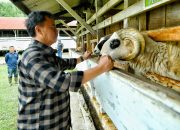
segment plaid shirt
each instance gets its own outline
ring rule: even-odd
[[[71,125],[70,116],[70,101],[69,90],[73,91],[77,91],[81,85],[82,78],[84,72],[80,71],[69,73],[65,73],[64,70],[68,69],[72,69],[76,66],[77,60],[75,59],[62,59],[55,56],[55,52],[52,48],[42,44],[37,41],[34,41],[23,54],[21,59],[18,64],[20,84],[18,89],[19,91],[19,104],[18,115],[19,113],[18,120],[18,129],[21,130],[69,130]]]

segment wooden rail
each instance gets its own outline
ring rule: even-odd
[[[167,41],[165,42],[170,41],[180,41],[180,26],[175,26],[177,27],[164,28],[156,30],[148,31],[147,32],[147,33],[150,37],[156,41]]]
[[[121,11],[118,13],[106,19],[100,23],[94,26],[93,27],[94,31],[96,29],[101,29],[116,23],[121,21],[125,19],[126,18],[127,18],[138,15],[153,9],[164,5],[174,1],[177,1],[175,0],[162,0],[154,5],[149,7],[145,7],[144,2],[144,0],[140,0],[140,1],[134,4],[126,9],[125,9],[122,11]],[[90,32],[88,30],[80,34],[80,36],[84,35]]]

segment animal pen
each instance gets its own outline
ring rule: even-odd
[[[111,37],[114,32],[132,28],[144,39],[143,46],[141,46],[138,55],[145,54],[144,58],[136,60],[136,56],[129,59],[119,59],[117,56],[114,60],[114,69],[101,75],[89,82],[85,84],[81,90],[87,103],[97,129],[110,130],[180,130],[180,0],[86,0],[88,1],[78,0],[69,1],[67,0],[54,0],[48,1],[28,0],[18,1],[12,0],[10,1],[27,14],[35,10],[47,10],[54,14],[57,26],[60,35],[67,35],[76,41],[77,46],[75,50],[70,49],[68,54],[72,57],[79,57],[87,50],[94,52],[95,46],[99,43],[100,39],[108,35]],[[98,55],[92,55],[92,58],[83,62],[77,66],[77,69],[84,70],[97,65],[98,59]],[[73,20],[77,20],[77,27],[72,27],[65,24]],[[123,36],[125,37],[120,37],[121,44],[128,38],[126,35],[130,35],[131,31]],[[135,44],[130,44],[134,41],[129,38],[128,48],[135,48]],[[159,50],[152,56],[148,56],[148,53],[152,50]],[[163,44],[165,49],[157,49],[159,44]],[[140,69],[136,66],[140,65],[145,68]],[[161,61],[165,60],[165,62],[160,67]],[[166,71],[168,71],[168,75],[174,75],[172,76],[166,76]],[[132,33],[134,39],[138,38]],[[152,47],[151,43],[158,45]],[[153,64],[143,65],[148,62]],[[145,59],[146,63],[141,63]],[[155,68],[158,63],[159,67]],[[107,44],[108,39],[106,42],[103,44]],[[127,70],[126,65],[129,65]],[[166,53],[163,55],[160,53]]]

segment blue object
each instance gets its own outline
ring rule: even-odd
[[[58,57],[61,57],[62,59],[62,55],[63,45],[61,42],[58,42],[57,47],[57,51]]]
[[[12,69],[16,69],[17,68],[18,54],[14,52],[15,53],[10,53],[10,52],[6,54],[5,57],[5,61],[8,66],[8,68]]]
[[[15,76],[13,77],[18,77],[18,75],[17,68],[9,68],[8,66],[8,77],[11,78],[12,78],[13,74]]]

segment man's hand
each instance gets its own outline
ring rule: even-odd
[[[94,67],[84,71],[84,75],[82,80],[82,84],[83,84],[99,75],[112,69],[113,67],[113,62],[110,56],[102,56],[99,61],[98,65]]]
[[[83,59],[86,60],[90,58],[91,54],[91,52],[90,51],[86,51],[83,55]]]
[[[101,56],[101,58],[100,58],[98,66],[102,68],[105,72],[111,70],[112,69],[114,65],[111,57],[106,55],[107,56]]]

